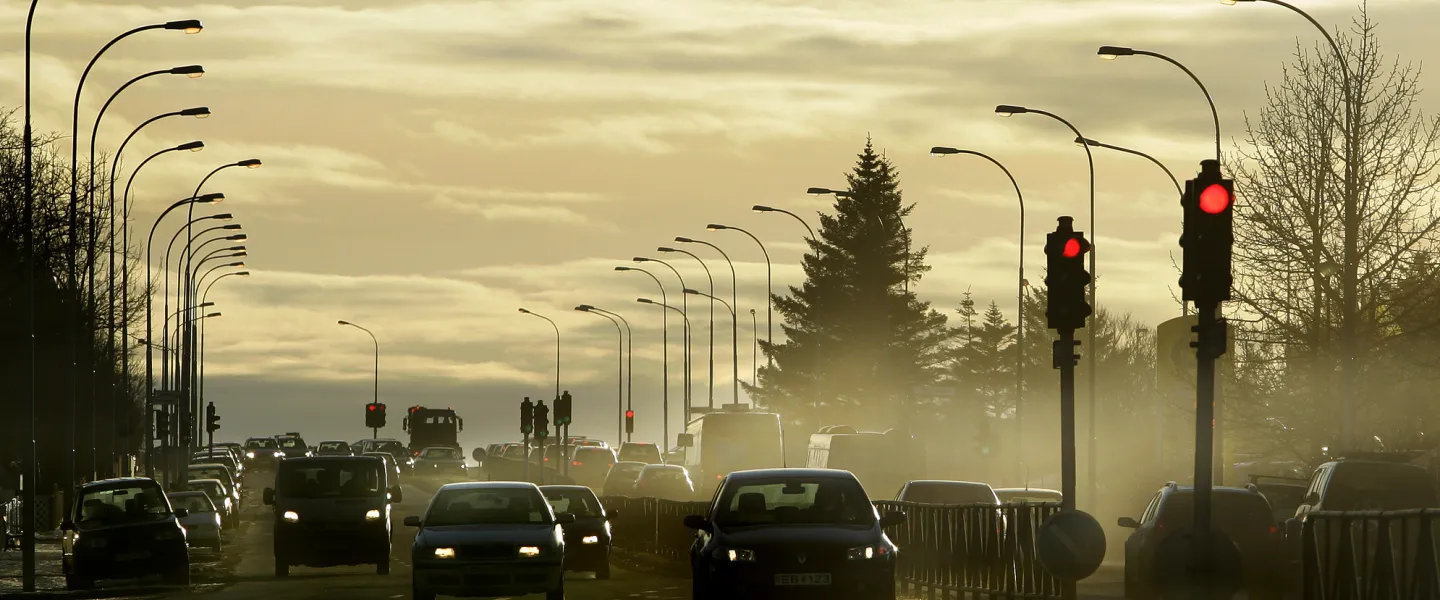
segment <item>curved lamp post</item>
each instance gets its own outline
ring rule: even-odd
[[[752,210],[759,213],[773,212],[788,215],[801,224],[807,230],[809,240],[814,241],[817,239],[813,230],[805,220],[793,212],[786,210],[763,205],[753,205]]]
[[[740,232],[751,238],[759,246],[766,261],[767,273],[766,303],[767,307],[767,345],[773,345],[773,330],[771,297],[773,289],[772,276],[772,266],[768,251],[762,241],[746,229],[720,224],[708,224],[707,230],[717,231],[722,230],[731,230]],[[769,360],[769,365],[773,368],[773,358]]]
[[[684,365],[684,422],[687,427],[691,417],[692,401],[692,380],[691,369],[693,352],[692,345],[693,335],[688,318],[688,296],[682,293],[681,313],[685,322],[683,359]],[[653,262],[664,266],[676,276],[682,290],[686,287],[683,277],[674,266],[663,260],[637,256],[632,258],[632,262],[641,263]]]
[[[27,440],[22,454],[24,463],[23,470],[28,481],[38,481],[37,412],[35,371],[36,367],[34,292],[35,258],[33,224],[34,190],[32,109],[31,105],[32,85],[32,40],[33,22],[38,0],[31,0],[27,15],[24,38],[24,90],[23,157],[24,201],[22,228],[22,262],[24,285],[23,307],[26,331],[24,374],[21,378],[23,388],[17,396],[27,405],[25,412]],[[21,521],[22,587],[24,592],[36,592],[36,556],[35,552],[36,500],[35,486],[24,486],[21,499],[23,508]]]
[[[560,338],[560,332],[555,322],[548,317],[531,311],[523,307],[518,309],[520,313],[527,314],[545,320],[551,325],[555,332],[556,339],[555,368],[555,397],[560,398],[560,349],[561,345]]]
[[[734,403],[738,404],[738,388],[739,384],[738,369],[738,328],[732,326],[732,377],[734,393]],[[707,297],[720,302],[731,313],[732,319],[732,325],[737,319],[733,306],[723,300],[712,295],[688,288],[684,290],[685,294],[697,295]]]
[[[674,241],[681,243],[694,243],[707,246],[719,252],[729,266],[732,273],[732,303],[728,305],[732,313],[732,340],[738,340],[738,324],[733,317],[735,308],[738,304],[738,277],[732,261],[724,251],[716,245],[706,241],[683,237],[675,237]],[[738,404],[738,391],[739,381],[736,377],[732,383],[732,403]],[[736,352],[738,357],[738,349],[731,348]]]
[[[645,304],[650,304],[662,307],[664,309],[673,310],[681,315],[685,330],[688,332],[690,329],[690,323],[687,314],[683,309],[668,305],[663,302],[658,302],[645,298],[637,298],[637,302]],[[689,408],[687,404],[685,415],[685,422],[688,426],[689,418]],[[682,294],[682,298],[686,295]]]
[[[749,311],[752,318],[752,387],[758,387],[758,321],[756,315],[756,310],[752,308]]]
[[[593,306],[581,304],[575,307],[576,311],[585,312],[602,317],[612,322],[616,329],[617,335],[617,440],[624,438],[627,442],[629,439],[624,432],[625,399],[624,395],[625,369],[624,370],[625,360],[624,344],[626,337],[618,320],[610,315],[597,310]]]
[[[709,335],[708,397],[707,404],[709,409],[714,409],[714,301],[711,299],[708,325]],[[714,294],[714,286],[713,277],[705,262],[697,255],[686,250],[661,246],[656,250],[663,253],[679,253],[687,255],[697,261],[702,267],[706,274],[710,293]]]
[[[1214,124],[1215,144],[1215,154],[1217,163],[1221,161],[1221,139],[1220,122],[1213,98],[1204,84],[1192,71],[1181,63],[1165,55],[1156,52],[1119,46],[1103,46],[1098,49],[1097,54],[1101,59],[1112,60],[1122,56],[1145,56],[1157,58],[1167,62],[1180,69],[1192,79],[1203,93],[1209,106]]]
[[[1183,190],[1173,172],[1161,162],[1153,156],[1140,151],[1124,147],[1103,143],[1092,139],[1077,137],[1074,142],[1078,145],[1086,145],[1094,147],[1102,148],[1138,156],[1146,159],[1161,169],[1171,181],[1177,192],[1177,195],[1183,195]]]
[[[668,312],[662,311],[662,436],[662,440],[669,440],[668,429],[669,424],[668,415],[669,404],[668,397]],[[648,276],[654,281],[661,292],[663,302],[668,302],[663,283],[655,276],[647,270],[639,268],[623,266],[616,266],[614,270],[620,272],[640,272]]]
[[[374,345],[374,375],[373,402],[378,404],[379,347],[377,339],[373,332],[366,328],[355,323],[343,320],[338,320],[337,324],[341,326],[347,326],[355,328],[367,333],[371,338]]]
[[[800,223],[806,230],[808,235],[807,244],[818,256],[820,244],[812,228],[803,218],[788,210],[762,205],[753,205],[752,210],[758,213],[778,213],[787,215]],[[823,393],[820,385],[821,371],[819,331],[815,331],[817,340],[816,344],[815,377],[814,391],[816,396],[814,400],[815,420],[815,425],[818,431],[820,417],[819,412]]]

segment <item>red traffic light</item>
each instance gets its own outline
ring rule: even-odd
[[[1083,251],[1082,246],[1079,240],[1075,238],[1069,238],[1066,242],[1062,252],[1063,256],[1067,258],[1074,258],[1080,255]]]
[[[633,410],[627,410],[625,414],[626,418],[633,418],[635,414]]]
[[[377,405],[373,404],[369,404],[368,406],[367,404],[367,410],[372,411],[378,410],[377,409]]]
[[[1218,214],[1223,212],[1231,205],[1231,196],[1229,190],[1219,183],[1213,183],[1201,192],[1199,200],[1199,206],[1202,211],[1209,214]]]

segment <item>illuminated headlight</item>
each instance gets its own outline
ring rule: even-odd
[[[298,514],[294,511],[285,511],[282,515],[282,519],[286,522],[290,523],[294,523],[298,522],[299,518]]]
[[[282,451],[276,451],[273,455],[274,457],[279,458],[284,458],[286,454]]]
[[[379,520],[382,516],[380,510],[376,509],[371,509],[365,513],[365,519],[368,521],[374,521]]]
[[[867,560],[888,555],[892,550],[887,546],[880,544],[852,548],[847,551],[847,560]]]
[[[518,548],[518,556],[520,557],[529,558],[538,557],[541,553],[540,547],[535,546],[522,546]]]
[[[246,457],[250,459],[254,459],[256,454],[252,451],[250,451],[246,453]]]
[[[232,507],[233,506],[230,498],[226,497],[223,504],[226,510],[229,511]]]
[[[598,544],[600,540],[599,536],[595,535],[590,535],[582,538],[582,544]]]
[[[755,557],[753,551],[745,549],[731,548],[719,548],[714,551],[715,558],[726,560],[730,562],[755,562]]]
[[[434,551],[434,557],[438,559],[454,559],[456,555],[454,548],[436,548]]]
[[[155,534],[155,540],[160,541],[184,539],[184,533],[182,529],[168,529]]]

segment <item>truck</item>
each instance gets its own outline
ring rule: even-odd
[[[410,436],[408,447],[412,455],[417,454],[426,447],[442,446],[460,449],[457,436],[458,432],[463,431],[463,419],[457,416],[452,408],[436,409],[416,405],[409,408],[402,422],[402,427]]]

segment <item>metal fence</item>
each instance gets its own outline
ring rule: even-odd
[[[1302,526],[1300,543],[1301,577],[1301,597],[1307,600],[1354,600],[1425,599],[1440,598],[1440,565],[1437,561],[1436,529],[1440,524],[1440,508],[1383,512],[1310,512]]]
[[[1018,504],[1001,506],[950,506],[884,501],[874,502],[879,512],[904,512],[907,516],[906,522],[886,532],[898,548],[897,582],[903,592],[925,594],[932,598],[969,595],[988,598],[1023,598],[1046,599],[1060,597],[1059,582],[1044,571],[1035,556],[1035,542],[1040,523],[1059,510],[1059,504]],[[650,498],[606,497],[601,499],[607,510],[621,513],[612,523],[613,543],[616,548],[684,563],[696,534],[683,524],[687,515],[707,515],[707,502],[680,502]]]
[[[22,533],[21,499],[17,497],[3,504],[3,532],[3,545],[0,545],[0,551],[18,547],[18,541]]]

